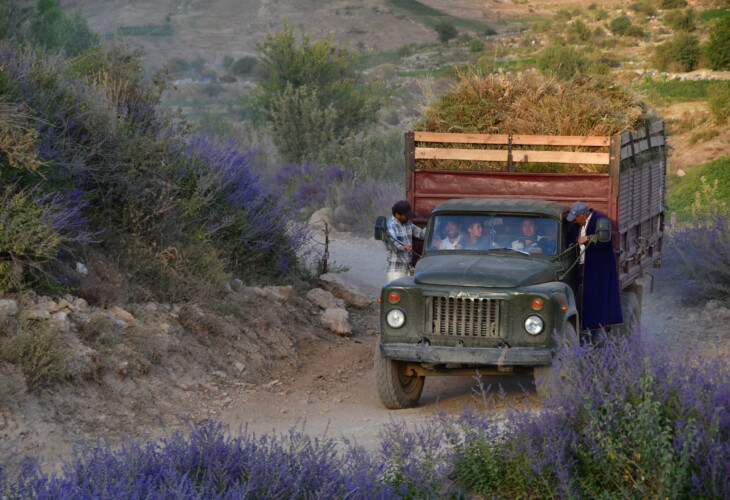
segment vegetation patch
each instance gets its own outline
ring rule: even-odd
[[[670,80],[664,81],[647,78],[644,82],[636,87],[643,95],[655,96],[668,101],[683,101],[691,99],[707,99],[708,95],[708,87],[712,85],[720,85],[724,84],[730,89],[730,82],[718,82],[714,80],[689,80],[685,81],[675,80]]]
[[[486,24],[476,20],[470,19],[466,19],[450,15],[440,10],[424,4],[416,0],[387,0],[387,5],[392,8],[407,12],[416,20],[422,24],[430,28],[435,28],[437,24],[447,22],[461,28],[487,35],[496,33],[491,27]]]
[[[709,207],[724,203],[730,206],[730,156],[725,156],[700,165],[687,168],[686,175],[682,177],[676,176],[669,180],[666,201],[668,211],[677,213],[679,222],[684,223],[697,219],[697,209],[704,205]],[[704,195],[709,187],[714,192],[709,197]],[[700,196],[700,202],[696,199]]]
[[[31,322],[24,322],[18,329],[15,335],[8,341],[0,345],[0,356],[11,363],[19,365],[25,377],[28,388],[33,391],[48,387],[61,380],[68,374],[67,363],[69,356],[63,345],[59,332]]]
[[[710,20],[723,18],[730,17],[730,7],[724,7],[726,8],[712,9],[702,11],[700,15],[701,19],[706,21]]]

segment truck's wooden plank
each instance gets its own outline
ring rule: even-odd
[[[533,145],[556,146],[582,146],[605,147],[610,144],[610,136],[561,136],[527,135],[512,135],[512,145]],[[510,137],[506,134],[471,134],[449,133],[421,132],[415,131],[414,135],[416,142],[446,143],[463,144],[490,144],[507,145]]]
[[[609,165],[609,153],[594,153],[551,151],[538,151],[512,150],[513,162],[554,163],[579,164]],[[495,161],[506,162],[508,158],[508,150],[488,150],[433,148],[415,148],[415,159],[455,160],[478,161]]]

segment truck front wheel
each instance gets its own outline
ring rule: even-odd
[[[542,400],[559,392],[561,387],[560,375],[557,371],[557,367],[553,365],[534,367],[534,381],[538,395]],[[574,327],[569,321],[566,326],[563,341],[575,346],[578,342],[578,337]]]
[[[409,370],[405,362],[382,358],[379,344],[375,352],[375,366],[377,387],[380,398],[385,407],[392,409],[403,409],[415,406],[420,398],[424,385],[425,377],[419,376]]]

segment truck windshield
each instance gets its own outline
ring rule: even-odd
[[[555,255],[557,251],[558,221],[550,217],[514,215],[438,214],[431,218],[433,229],[425,247],[429,250],[485,251],[493,249],[510,249],[535,254]]]

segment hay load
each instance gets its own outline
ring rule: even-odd
[[[484,75],[477,72],[459,75],[459,84],[439,97],[431,96],[422,110],[424,118],[414,126],[419,131],[471,134],[500,134],[554,136],[609,136],[629,130],[635,130],[646,126],[651,118],[639,95],[631,89],[610,80],[582,75],[568,82],[561,82],[533,73],[519,75],[495,74]],[[505,166],[489,162],[460,162],[458,166],[451,162],[424,160],[418,168],[453,168],[473,170],[499,170]],[[521,164],[519,171],[556,171],[603,172],[605,168],[594,165],[577,165]],[[570,151],[587,151],[577,145]],[[444,147],[432,143],[430,147]],[[518,151],[521,146],[517,145],[513,148]],[[497,150],[501,146],[491,146]]]

